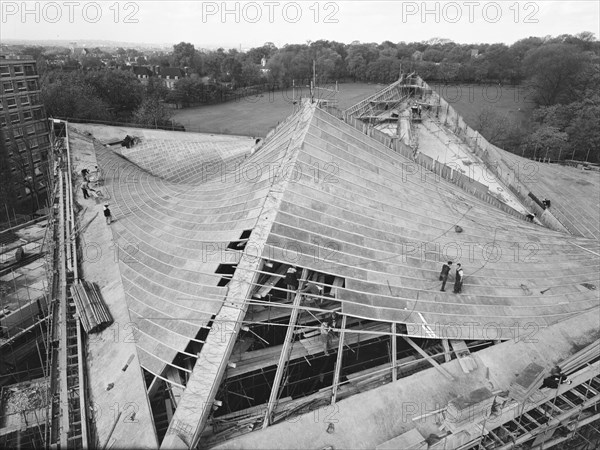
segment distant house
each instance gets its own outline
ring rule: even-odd
[[[185,74],[183,70],[179,68],[165,67],[160,67],[158,65],[155,69],[155,73],[156,73],[159,79],[163,80],[167,88],[171,90],[175,88],[175,83],[180,79],[184,78]]]
[[[140,66],[131,66],[131,69],[138,79],[143,85],[147,85],[149,81],[148,80],[152,75],[153,77],[153,73],[148,67]]]
[[[471,59],[476,59],[480,56],[479,54],[479,50],[477,49],[471,49]]]

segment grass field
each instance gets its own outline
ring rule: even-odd
[[[293,112],[293,97],[292,88],[285,91],[277,91],[273,93],[265,93],[259,96],[247,97],[241,99],[219,104],[176,110],[174,114],[173,120],[185,126],[187,131],[218,133],[254,136],[264,136],[281,121]],[[385,87],[381,84],[351,83],[339,84],[339,91],[335,97],[339,108],[345,109]],[[306,98],[309,94],[308,88],[296,89],[296,99],[301,95]],[[331,92],[323,91],[322,98],[333,99],[334,97]]]
[[[501,113],[505,113],[518,125],[526,125],[534,106],[531,97],[531,92],[522,86],[473,85],[466,84],[462,85],[430,85],[430,87],[440,94],[463,118],[468,125],[476,129],[477,118],[483,108],[487,106],[493,107]]]
[[[267,132],[293,112],[292,89],[238,99],[220,104],[175,110],[173,120],[185,126],[187,131],[255,136],[265,136]],[[518,86],[452,85],[433,85],[429,85],[449,102],[471,127],[476,128],[477,118],[482,108],[487,105],[492,106],[502,113],[506,113],[518,124],[526,124],[534,105],[528,98],[531,94],[523,87]],[[382,89],[386,85],[359,83],[339,84],[339,92],[335,97],[339,108],[343,110]],[[308,89],[296,89],[296,98],[309,96]],[[323,98],[334,99],[333,93],[324,91]]]

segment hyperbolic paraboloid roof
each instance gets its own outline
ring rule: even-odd
[[[598,242],[553,231],[507,214],[421,169],[415,170],[414,163],[316,107],[303,126],[307,128],[294,162],[282,173],[290,179],[264,248],[247,250],[263,257],[343,277],[347,283],[339,294],[345,315],[406,323],[409,335],[471,338],[512,338],[515,333],[546,326],[597,305],[598,293],[590,287],[598,284]],[[180,353],[219,310],[227,289],[218,285],[221,275],[215,274],[220,263],[235,263],[240,256],[226,250],[228,244],[253,228],[271,186],[277,161],[288,147],[289,135],[299,126],[298,113],[281,126],[255,155],[243,160],[250,150],[231,139],[237,150],[222,160],[217,177],[213,163],[202,166],[187,183],[170,182],[97,145],[97,156],[105,171],[116,221],[112,229],[124,254],[120,264],[132,319],[139,324],[141,335],[138,346],[143,367],[157,374]],[[441,293],[438,277],[442,261],[462,262],[465,277],[462,294],[453,294],[451,284]],[[162,168],[176,177],[189,169],[188,163],[166,158],[174,164]],[[211,156],[207,147],[204,158],[212,162]]]
[[[209,328],[227,296],[227,288],[219,285],[224,273],[218,267],[237,263],[242,256],[231,245],[255,227],[260,216],[271,222],[270,232],[258,247],[246,247],[245,254],[294,265],[344,278],[346,287],[337,291],[344,315],[406,324],[407,333],[421,337],[473,339],[503,339],[532,336],[537,330],[598,306],[599,242],[593,231],[582,237],[551,230],[509,214],[434,175],[398,153],[308,102],[270,134],[256,154],[249,154],[253,141],[236,138],[195,146],[193,135],[186,134],[188,158],[179,157],[177,141],[172,134],[145,140],[135,152],[124,153],[127,159],[98,143],[96,147],[97,160],[105,172],[106,186],[116,221],[111,227],[122,254],[119,263],[131,317],[139,327],[138,353],[141,365],[156,376],[180,354],[196,357],[186,351],[190,342],[202,342],[198,333]],[[449,260],[462,264],[465,278],[462,293],[453,294],[451,282],[442,293],[439,275],[442,263]],[[161,165],[156,165],[144,150],[160,140]],[[277,210],[269,209],[268,197],[280,196]],[[281,177],[288,179],[282,192],[275,190]]]

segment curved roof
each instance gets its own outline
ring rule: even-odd
[[[304,113],[266,140],[265,149],[272,150],[267,161],[285,156],[289,159],[288,168],[279,168],[278,176],[288,176],[288,182],[282,185],[277,208],[260,215],[271,222],[268,234],[260,231],[263,258],[345,278],[345,287],[338,289],[336,299],[341,302],[343,314],[367,319],[404,323],[409,335],[434,338],[534,340],[537,330],[598,307],[599,241],[575,237],[531,223],[438,177],[355,128],[320,109],[307,104],[303,106]],[[208,369],[199,362],[193,371],[162,446],[174,448],[189,440],[194,443],[206,417],[206,408],[198,402],[211,402],[223,371]],[[447,259],[463,263],[465,275],[463,293],[440,292],[439,270]],[[216,364],[217,354],[223,366],[232,352],[220,343],[205,355],[207,363]],[[287,147],[273,147],[296,127],[303,127],[302,141],[291,143],[291,157]],[[229,292],[227,302],[242,305],[249,303]],[[262,150],[244,163],[249,166],[267,150]]]
[[[551,207],[549,211],[568,231],[574,235],[600,241],[600,170],[586,170],[572,166],[534,162],[496,147],[495,149],[500,157],[508,166],[520,168],[520,179],[540,201],[545,198],[551,199]]]
[[[219,285],[223,275],[216,272],[221,264],[236,264],[242,251],[228,248],[230,242],[239,241],[244,231],[253,229],[264,204],[272,182],[271,173],[267,170],[256,173],[255,168],[272,164],[287,144],[287,133],[294,130],[296,122],[289,120],[282,124],[280,133],[242,170],[239,165],[249,154],[254,141],[248,138],[171,133],[140,129],[133,134],[142,136],[142,144],[126,150],[126,159],[96,139],[94,143],[97,160],[104,173],[105,187],[114,221],[111,226],[131,319],[139,331],[137,344],[141,366],[159,376],[166,364],[171,364],[179,352],[195,358],[195,353],[185,352],[190,342],[202,343],[198,336],[201,330],[210,328],[211,318],[218,312],[226,297],[227,288]],[[107,141],[131,130],[102,127],[102,133],[94,133]],[[163,167],[151,166],[152,155],[162,153]],[[202,166],[202,161],[209,161],[210,171]],[[171,181],[156,174],[167,174],[170,179],[183,181]],[[215,171],[213,163],[216,159],[221,162]],[[136,159],[144,169],[131,161]]]
[[[137,344],[141,366],[157,376],[182,353],[195,359],[189,343],[203,344],[202,329],[217,333],[212,323],[224,305],[242,310],[248,299],[223,287],[220,265],[236,265],[244,255],[232,244],[253,230],[251,239],[259,248],[245,248],[244,253],[341,277],[346,281],[337,294],[344,315],[405,324],[407,334],[422,337],[473,339],[533,339],[537,330],[597,307],[600,264],[600,243],[588,221],[582,237],[557,231],[526,221],[488,199],[448,182],[357,129],[308,102],[268,135],[261,149],[250,156],[251,139],[142,130],[133,134],[142,135],[142,143],[119,154],[94,140],[97,159],[104,172],[105,186],[116,222],[111,227],[119,258],[119,266],[131,317],[140,332]],[[201,422],[192,410],[200,408],[195,384],[206,368],[195,367],[171,424],[188,425],[192,431]],[[445,292],[440,292],[439,271],[447,259],[463,265],[465,277],[462,294],[453,294],[450,280]],[[259,270],[259,257],[230,276],[247,285],[250,274]],[[576,188],[552,196],[553,205],[577,208],[580,203],[566,200],[577,192]],[[103,128],[94,134],[105,142],[124,130]],[[547,177],[574,177],[572,169],[556,167]],[[228,355],[214,353],[222,359],[225,365]],[[549,190],[554,181],[546,181]]]
[[[307,130],[294,163],[284,172],[291,177],[262,252],[263,257],[343,277],[347,281],[339,293],[345,315],[406,323],[408,333],[422,337],[507,338],[566,319],[597,305],[600,244],[519,220],[436,176],[317,107],[307,122]],[[120,266],[132,319],[140,326],[140,360],[146,369],[157,374],[193,341],[219,310],[226,296],[226,288],[218,286],[221,276],[215,272],[221,263],[236,264],[240,252],[225,250],[230,242],[239,240],[244,231],[253,229],[271,185],[272,167],[286,149],[290,134],[299,124],[295,116],[283,123],[258,153],[246,159],[249,141],[236,138],[193,139],[187,132],[183,141],[148,135],[139,146],[125,151],[130,162],[97,142],[97,158],[104,170],[115,222],[112,228],[121,253]],[[440,292],[439,271],[446,259],[462,263],[465,277],[462,294],[452,294],[451,280],[445,292]],[[211,178],[197,168],[204,161],[220,161],[224,169]],[[152,164],[153,157],[160,153],[162,165]],[[237,168],[227,173],[227,161]]]
[[[490,327],[502,331],[502,338],[514,337],[515,328],[544,327],[598,305],[598,292],[585,286],[598,286],[599,243],[561,233],[521,220],[490,205],[421,169],[416,170],[412,162],[325,112],[317,108],[297,160],[298,171],[303,176],[289,185],[267,242],[272,248],[265,249],[265,255],[279,255],[284,262],[291,249],[300,249],[296,264],[346,278],[346,288],[339,293],[345,314],[372,319],[407,323],[409,333],[423,336],[456,337],[458,332],[462,339],[488,338]],[[462,263],[465,277],[462,295],[453,294],[449,285],[446,292],[440,292],[439,273],[442,263],[449,259]],[[315,179],[316,167],[321,167],[321,179]],[[457,225],[463,232],[454,232]]]

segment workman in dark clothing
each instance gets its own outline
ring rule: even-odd
[[[559,366],[556,366],[551,369],[549,376],[543,380],[542,387],[545,387],[553,389],[557,389],[560,384],[572,384],[572,380],[569,380],[566,375],[563,374]]]
[[[457,265],[455,277],[454,288],[453,292],[456,294],[461,293],[462,289],[463,279],[463,271],[460,263]]]
[[[443,282],[441,287],[441,291],[444,292],[445,290],[446,283],[451,269],[452,261],[448,261],[447,263],[443,265],[439,278],[439,280]]]
[[[293,296],[294,296],[295,292],[289,292],[292,291],[297,291],[299,286],[298,276],[297,271],[295,267],[291,266],[287,270],[285,278],[285,282],[288,290],[287,295],[288,300],[292,300]]]

